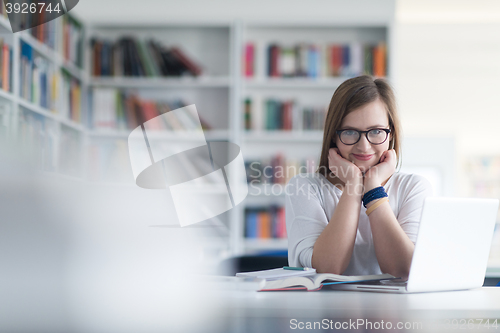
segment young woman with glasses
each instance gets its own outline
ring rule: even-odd
[[[393,91],[386,81],[368,76],[359,76],[346,81],[337,88],[331,100],[326,119],[319,167],[316,173],[298,175],[291,179],[286,188],[286,218],[289,248],[288,254],[290,266],[314,267],[317,271],[348,275],[359,275],[387,273],[404,278],[408,276],[419,224],[420,214],[425,197],[432,195],[432,188],[429,182],[421,176],[396,172],[396,167],[399,163],[401,143],[401,130]]]

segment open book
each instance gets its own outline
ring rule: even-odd
[[[266,280],[264,287],[260,291],[294,290],[306,289],[309,291],[321,289],[323,285],[328,285],[344,283],[352,283],[383,280],[390,279],[395,279],[395,277],[389,274],[353,276],[346,276],[327,273],[317,274],[309,276],[295,276],[282,279]]]

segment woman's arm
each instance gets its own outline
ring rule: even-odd
[[[409,238],[398,222],[389,204],[386,202],[370,213],[369,218],[376,256],[382,273],[388,273],[397,277],[408,278],[410,267],[414,249],[414,244]],[[365,193],[374,188],[381,186],[382,183],[392,176],[395,170],[396,162],[396,154],[394,150],[387,150],[381,157],[380,163],[370,169],[364,176],[364,189]],[[367,209],[377,202],[379,200],[374,200],[367,204]]]
[[[359,185],[355,183],[349,183],[345,185],[343,193],[328,224],[316,241],[313,249],[312,260],[312,266],[320,273],[329,272],[327,273],[342,274],[346,269],[350,261],[353,251],[358,225],[361,200],[361,194],[356,192],[356,187],[359,193]]]
[[[399,224],[389,204],[386,202],[372,212],[369,216],[370,223],[376,256],[382,273],[388,273],[397,277],[408,278],[410,267],[414,249],[414,244],[408,237]],[[368,208],[379,200],[375,200],[366,205]]]
[[[320,273],[327,272],[337,274],[342,274],[348,266],[352,255],[357,232],[363,185],[363,180],[361,171],[352,163],[344,159],[335,148],[331,148],[329,156],[329,163],[330,169],[343,183],[343,193],[338,203],[328,224],[315,242],[312,257],[312,266]]]

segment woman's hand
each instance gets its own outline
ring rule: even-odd
[[[339,152],[338,148],[330,148],[328,157],[329,163],[329,168],[331,172],[345,184],[349,184],[356,185],[363,183],[363,175],[360,169],[353,163],[342,157]]]
[[[374,166],[367,171],[364,175],[364,191],[365,193],[373,188],[381,186],[382,183],[392,176],[395,171],[396,166],[397,162],[397,157],[394,149],[391,149],[384,152],[381,157],[379,163]]]

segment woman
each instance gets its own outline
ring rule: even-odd
[[[358,275],[387,273],[404,278],[408,276],[419,224],[421,210],[425,197],[432,195],[432,187],[426,179],[420,176],[395,172],[400,154],[401,131],[393,91],[386,81],[368,76],[360,76],[346,81],[339,86],[332,97],[326,119],[319,167],[316,173],[298,175],[291,179],[286,188],[286,218],[289,248],[289,262],[290,266],[314,267],[317,271],[348,275]]]

